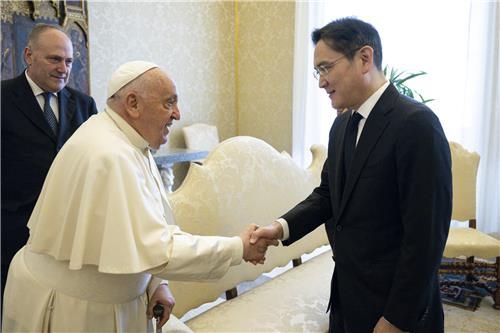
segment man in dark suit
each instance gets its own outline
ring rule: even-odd
[[[39,24],[34,27],[28,38],[28,44],[24,50],[24,58],[27,65],[27,70],[15,79],[1,81],[1,256],[1,278],[2,296],[10,262],[15,253],[26,243],[29,235],[26,225],[42,187],[43,183],[53,159],[66,141],[80,125],[92,115],[97,113],[95,101],[89,96],[66,86],[69,79],[73,57],[73,46],[67,35],[58,26]],[[47,97],[50,105],[46,105],[44,93],[50,93]],[[47,112],[52,112],[50,120],[45,119]]]
[[[336,118],[330,131],[328,157],[323,169],[321,183],[307,198],[276,221],[254,232],[254,240],[262,237],[282,239],[284,245],[289,245],[324,223],[332,248],[335,265],[330,294],[330,332],[352,332],[356,333],[381,332],[444,332],[444,321],[437,274],[449,228],[452,201],[451,160],[448,142],[438,119],[428,107],[399,93],[384,77],[382,69],[382,47],[378,32],[370,25],[355,18],[344,18],[332,22],[313,32],[315,76],[330,98],[335,109],[350,109]]]

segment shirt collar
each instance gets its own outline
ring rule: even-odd
[[[383,85],[374,92],[360,107],[357,111],[359,113],[363,116],[364,119],[367,119],[370,113],[379,99],[390,83],[389,81],[386,81]]]
[[[27,73],[27,71],[25,71],[25,76],[28,82],[28,83],[31,88],[33,92],[34,96],[38,96],[44,93],[45,91],[41,88],[31,79]],[[51,91],[51,94],[57,97],[57,93],[52,93]]]
[[[149,145],[147,141],[128,123],[117,113],[108,106],[106,106],[105,109],[106,114],[114,121],[117,126],[124,134],[130,141],[134,146],[143,151],[149,150]]]

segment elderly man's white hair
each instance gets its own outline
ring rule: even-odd
[[[132,61],[122,64],[112,75],[108,85],[107,98],[111,97],[118,91],[126,85],[147,71],[151,69],[159,67],[159,66],[151,62],[143,61],[137,60],[139,61]]]

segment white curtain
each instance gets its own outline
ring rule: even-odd
[[[500,7],[497,1],[479,0],[430,0],[408,1],[337,0],[333,1],[296,1],[293,121],[293,157],[302,166],[308,165],[310,159],[309,148],[314,143],[327,144],[329,129],[336,114],[323,90],[318,88],[318,82],[312,77],[313,57],[313,47],[310,36],[312,31],[337,18],[345,16],[355,16],[373,24],[381,35],[384,51],[384,63],[401,70],[412,71],[424,70],[430,74],[412,82],[412,86],[426,98],[436,99],[429,104],[440,118],[448,139],[461,143],[467,149],[477,151],[481,156],[478,178],[477,206],[478,228],[484,232],[500,234],[500,127],[500,70],[499,65]]]
[[[324,130],[325,126],[324,122],[327,121],[326,127],[328,127],[333,123],[334,111],[325,105],[325,94],[322,90],[318,88],[318,82],[313,76],[313,45],[311,39],[311,33],[314,29],[322,26],[328,22],[323,13],[326,7],[324,2],[316,2],[312,3],[296,1],[295,30],[293,100],[293,128],[292,155],[295,161],[300,165],[304,167],[310,164],[311,158],[309,150],[312,144],[322,143],[326,145],[328,138],[328,130]]]
[[[479,153],[481,157],[479,164],[477,202],[478,228],[485,232],[500,235],[500,83],[500,6],[498,1],[470,1],[469,47],[466,87],[466,102],[467,122],[471,126],[463,126],[464,131],[462,135],[464,142],[469,143],[471,148]]]

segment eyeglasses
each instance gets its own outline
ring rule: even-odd
[[[314,68],[313,75],[317,80],[319,80],[321,76],[326,76],[333,67],[341,60],[347,55],[343,55],[333,61],[332,62],[321,65],[318,66]]]

